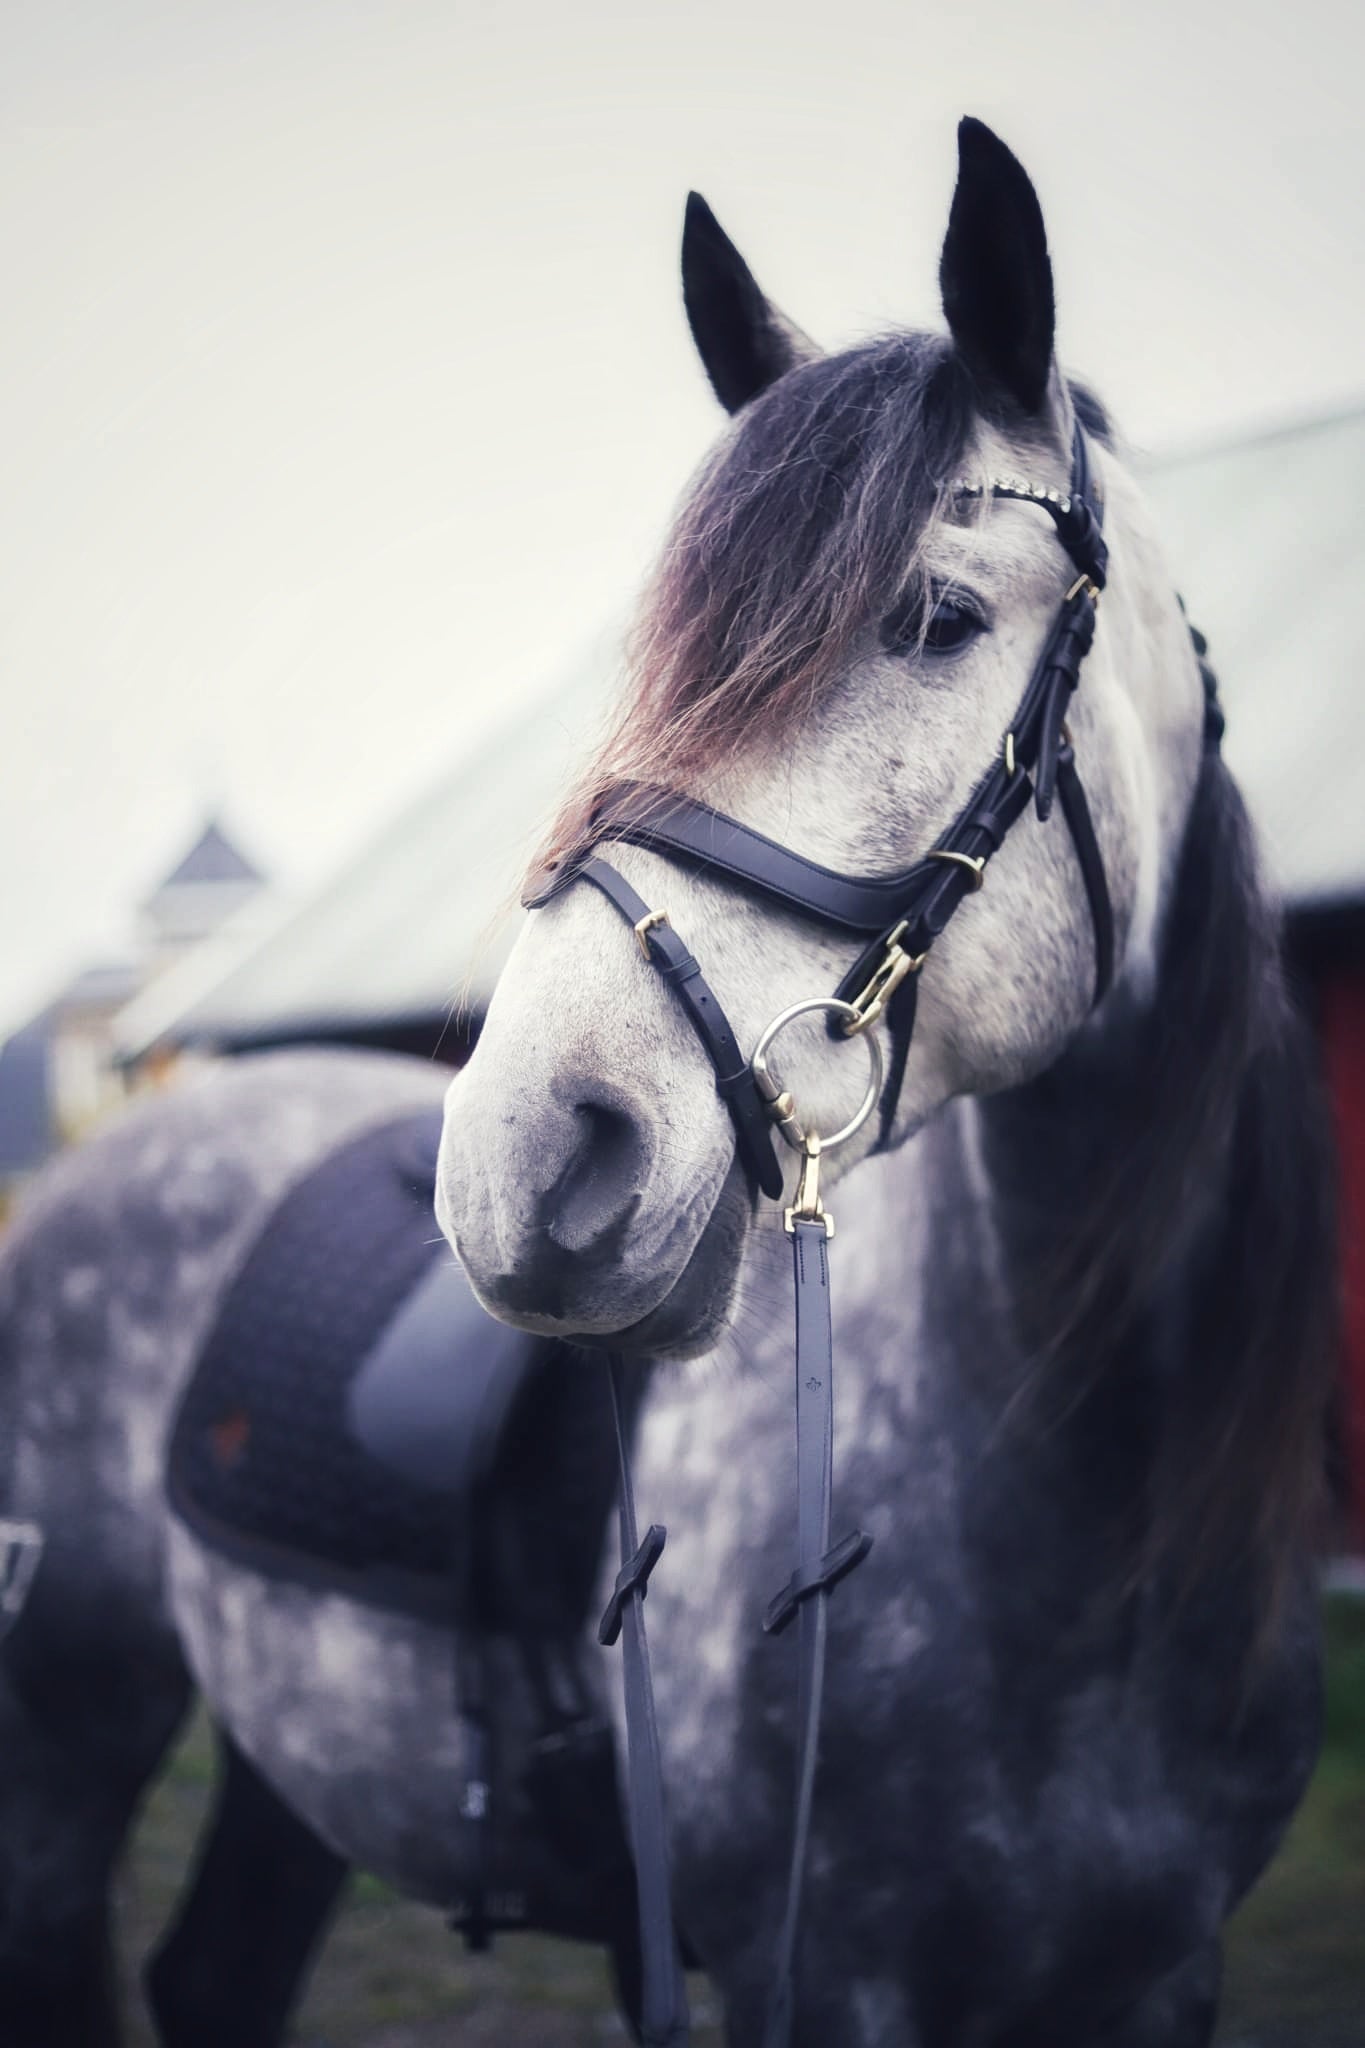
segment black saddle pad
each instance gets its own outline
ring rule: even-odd
[[[432,1195],[441,1113],[433,1109],[374,1129],[340,1148],[290,1191],[273,1213],[226,1296],[175,1420],[168,1466],[170,1504],[201,1540],[260,1571],[344,1592],[376,1605],[485,1626],[509,1625],[560,1632],[587,1611],[614,1486],[614,1455],[604,1373],[593,1361],[499,1325],[479,1307],[433,1220]]]

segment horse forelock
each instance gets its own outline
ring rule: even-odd
[[[970,379],[946,336],[902,332],[799,365],[743,410],[694,480],[646,590],[627,648],[627,684],[612,731],[551,830],[557,850],[580,837],[595,797],[621,779],[686,790],[744,749],[772,753],[846,661],[855,638],[909,592],[917,576],[920,543],[968,446],[975,414]]]
[[[558,854],[588,835],[594,804],[623,780],[694,793],[712,771],[744,752],[771,756],[849,660],[858,638],[900,604],[913,603],[928,583],[922,543],[945,504],[983,414],[982,395],[947,335],[899,331],[796,366],[742,411],[695,479],[649,581],[627,645],[627,683],[609,734],[550,828],[549,849]],[[1108,440],[1105,410],[1084,388],[1072,385],[1070,395],[1088,432]],[[1049,424],[1017,416],[1010,423],[1014,440],[1048,446]]]

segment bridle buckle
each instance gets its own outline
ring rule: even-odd
[[[834,1220],[822,1203],[819,1191],[819,1180],[822,1143],[818,1133],[811,1132],[805,1136],[802,1147],[802,1161],[794,1202],[784,1213],[784,1229],[789,1236],[794,1234],[797,1221],[823,1224],[827,1240],[834,1236]]]
[[[863,989],[851,999],[849,1007],[856,1014],[842,1025],[844,1036],[856,1035],[871,1027],[880,1019],[896,990],[909,974],[919,971],[927,954],[911,956],[900,943],[907,927],[904,921],[891,932],[886,942],[886,952]]]
[[[978,892],[984,886],[986,859],[985,855],[975,856],[947,849],[931,849],[924,858],[958,866],[970,876],[970,887],[973,893]]]
[[[642,955],[647,964],[652,964],[647,935],[654,928],[669,924],[669,913],[665,910],[652,910],[637,921],[632,928]]]

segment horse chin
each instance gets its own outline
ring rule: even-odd
[[[712,1349],[729,1320],[753,1207],[753,1193],[738,1158],[732,1164],[690,1260],[661,1301],[638,1321],[617,1331],[575,1338],[577,1345],[655,1359],[685,1360]]]

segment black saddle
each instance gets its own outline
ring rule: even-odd
[[[620,1812],[612,1738],[596,1714],[583,1670],[589,1613],[617,1480],[616,1449],[607,1374],[569,1347],[511,1331],[481,1310],[433,1220],[433,1185],[442,1115],[434,1109],[389,1122],[341,1146],[290,1191],[270,1216],[227,1293],[176,1415],[167,1466],[170,1507],[202,1543],[257,1572],[451,1625],[458,1638],[452,1708],[464,1718],[470,1766],[462,1800],[476,1881],[454,1917],[474,1947],[485,1946],[493,1925],[550,1924],[533,1902],[491,1897],[495,1718],[489,1698],[488,1646],[503,1637],[518,1648],[542,1729],[522,1785],[543,1830],[573,1868],[591,1868],[593,1907],[582,1923],[550,1928],[609,1944],[628,2008],[639,2003],[633,1869]]]
[[[368,1131],[333,1153],[288,1193],[270,1217],[225,1298],[177,1414],[168,1461],[171,1505],[201,1540],[254,1569],[427,1618],[472,1623],[500,1620],[557,1634],[580,1631],[587,1615],[615,1485],[614,1443],[603,1377],[567,1348],[510,1330],[482,1311],[433,1221],[432,1198],[441,1113],[426,1110]]]

